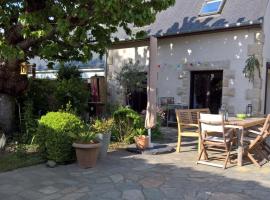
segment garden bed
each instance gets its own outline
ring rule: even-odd
[[[2,152],[0,154],[0,173],[3,172],[13,170],[19,168],[26,167],[43,163],[45,162],[43,158],[37,153],[28,153],[24,155],[18,155],[18,153]]]

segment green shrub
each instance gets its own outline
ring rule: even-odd
[[[56,80],[42,79],[30,79],[27,91],[24,96],[22,101],[23,103],[23,107],[28,106],[25,104],[32,103],[33,115],[39,116],[41,114],[45,114],[49,111],[55,111],[59,109],[58,103],[56,99],[54,94],[57,87],[57,83]]]
[[[37,125],[38,124],[36,118],[35,114],[34,116],[33,102],[29,100],[24,102],[23,113],[22,112],[23,117],[22,130],[18,139],[19,139],[19,142],[25,144],[32,144],[34,141]]]
[[[65,80],[58,81],[57,86],[55,93],[55,98],[57,99],[58,103],[58,108],[63,108],[61,107],[68,105],[66,104],[70,104],[72,109],[77,113],[82,115],[87,108],[88,99],[90,95],[90,93],[87,89],[85,84],[84,84],[82,80],[78,79],[67,79],[69,80],[63,79]]]
[[[81,73],[78,69],[78,67],[74,66],[67,66],[61,65],[58,71],[57,75],[57,79],[60,80],[78,79],[81,79]]]
[[[113,116],[115,124],[114,129],[112,133],[116,141],[124,142],[129,143],[133,141],[134,131],[135,130],[140,128],[144,128],[144,125],[142,117],[135,111],[128,107],[121,107],[116,111],[114,112]]]
[[[76,116],[72,114],[63,112],[50,112],[43,116],[42,116],[39,122],[37,133],[37,140],[39,145],[40,151],[45,157],[45,158],[49,160],[53,160],[58,163],[62,163],[67,162],[74,160],[74,150],[72,147],[72,141],[73,143],[72,134],[75,132],[82,132],[85,128],[85,124]]]

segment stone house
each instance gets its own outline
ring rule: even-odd
[[[176,104],[186,105],[191,108],[208,107],[216,113],[222,104],[226,104],[230,113],[244,113],[248,104],[252,104],[254,113],[270,113],[270,0],[176,0],[175,5],[158,14],[155,23],[143,28],[149,35],[158,38],[158,71],[157,98],[160,105],[166,97]],[[122,40],[114,44],[108,52],[106,75],[107,75],[109,102],[125,104],[125,101],[122,88],[115,79],[117,73],[128,60],[138,61],[147,68],[149,64],[149,38],[138,40],[130,40],[126,35],[119,31],[118,35]],[[249,57],[254,55],[260,63],[260,78],[256,69],[254,81],[250,82],[243,74],[243,70]]]

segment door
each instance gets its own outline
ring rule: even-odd
[[[190,103],[190,107],[193,108],[209,108],[212,114],[213,113],[218,113],[220,106],[221,108],[222,98],[222,89],[223,75],[223,71],[193,71],[195,72],[191,72],[191,86]]]
[[[146,110],[147,104],[147,73],[143,72],[139,72],[141,77],[142,76],[145,77],[142,82],[142,88],[138,89],[140,90],[132,91],[133,92],[128,91],[127,99],[126,100],[126,104],[128,105],[134,110],[140,113],[144,110]]]

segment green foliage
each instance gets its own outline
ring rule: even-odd
[[[93,130],[97,133],[106,134],[106,133],[110,133],[113,128],[114,124],[114,120],[111,118],[109,119],[96,119],[93,124],[92,126]]]
[[[25,145],[20,143],[16,145],[15,148],[15,154],[17,157],[24,158],[27,156],[27,149]]]
[[[95,143],[96,137],[96,133],[93,131],[89,130],[85,130],[83,131],[74,133],[71,135],[73,139],[74,139],[76,143],[84,144]]]
[[[26,167],[43,163],[44,162],[43,158],[39,155],[35,153],[36,154],[24,154],[23,158],[16,153],[10,153],[12,154],[1,155],[0,158],[0,172],[3,172],[12,170],[23,167]]]
[[[112,116],[114,112],[120,108],[121,106],[117,104],[112,104],[108,102],[105,106],[106,112],[106,116]]]
[[[134,130],[135,134],[138,136],[146,135],[146,129],[144,128],[138,128]]]
[[[71,79],[64,79],[58,82],[57,83],[57,87],[55,91],[55,98],[57,101],[58,107],[61,108],[66,105],[70,103],[71,107],[76,113],[81,114],[84,112],[87,107],[88,100],[89,94],[90,93],[87,89],[85,84],[84,84],[82,80],[73,78]]]
[[[115,124],[113,132],[113,135],[117,141],[130,143],[133,140],[134,130],[141,128],[145,127],[144,126],[142,118],[138,113],[130,108],[126,107],[121,107],[116,111],[114,112],[113,116]]]
[[[258,59],[257,59],[255,55],[252,55],[251,57],[250,55],[246,61],[246,65],[243,71],[245,77],[249,79],[249,82],[253,82],[254,81],[255,71],[257,68],[258,72],[259,78],[261,78],[260,63]]]
[[[36,118],[34,114],[33,103],[33,102],[28,100],[24,103],[23,112],[22,129],[22,133],[20,133],[20,135],[19,142],[25,144],[32,144],[35,136],[37,125],[38,124]]]
[[[94,0],[90,2],[85,0],[77,1],[66,1],[62,0],[54,1],[47,1],[43,0],[37,1],[19,1],[7,0],[5,1],[0,1],[0,54],[2,59],[21,58],[30,58],[37,56],[54,61],[78,60],[85,61],[91,57],[91,52],[104,53],[106,48],[112,43],[112,39],[111,35],[116,32],[119,28],[123,28],[127,34],[134,38],[136,34],[131,31],[130,23],[135,27],[142,27],[154,22],[156,14],[172,5],[176,0],[151,1],[139,0],[131,0],[127,1],[117,0]],[[138,35],[142,36],[142,32]]]
[[[145,89],[146,85],[147,77],[144,72],[145,68],[145,66],[140,65],[139,62],[133,63],[131,59],[128,63],[124,64],[124,65],[119,73],[117,73],[116,79],[119,83],[119,84],[125,88],[126,92],[132,92],[141,91]]]
[[[59,109],[58,103],[56,98],[54,94],[56,90],[57,86],[57,82],[55,80],[43,79],[30,79],[28,89],[23,98],[24,100],[24,105],[25,109],[28,108],[30,109],[29,106],[32,106],[33,115],[38,116],[41,114],[45,114],[49,111],[54,111],[58,109]]]
[[[49,112],[39,120],[39,124],[37,132],[37,139],[39,146],[40,151],[44,156],[47,160],[53,160],[59,163],[62,163],[74,160],[74,151],[72,145],[73,140],[72,136],[75,133],[80,133],[85,130],[85,124],[76,116],[72,114],[63,112]]]
[[[57,75],[57,79],[60,80],[78,79],[81,79],[81,73],[78,69],[78,67],[74,66],[67,66],[61,65],[58,71]]]

